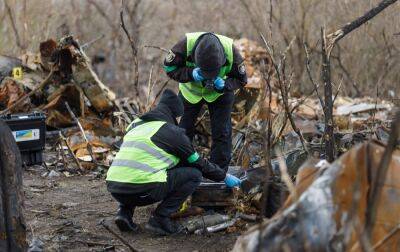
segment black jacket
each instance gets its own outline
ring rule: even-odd
[[[186,37],[185,37],[172,47],[171,51],[167,56],[164,61],[164,68],[167,74],[170,78],[179,82],[184,83],[193,81],[192,71],[195,68],[186,66],[186,61],[194,62],[193,56],[187,57],[187,41]],[[240,88],[244,87],[247,83],[247,76],[244,70],[244,60],[235,46],[233,46],[233,63],[231,71],[227,74],[227,78],[225,81],[225,91],[233,91]],[[193,53],[196,49],[196,44],[193,51]],[[173,70],[167,70],[169,69],[175,69]],[[198,41],[202,38],[200,37]]]
[[[165,104],[159,104],[156,108],[140,117],[143,123],[153,121],[164,121],[168,122],[160,128],[157,133],[153,135],[151,139],[155,145],[164,150],[168,153],[180,158],[180,162],[172,169],[178,169],[188,167],[194,167],[200,170],[205,178],[215,181],[222,181],[225,177],[225,171],[221,169],[218,165],[214,164],[203,158],[199,157],[197,161],[190,163],[187,160],[192,154],[196,152],[191,142],[185,133],[185,130],[177,126],[177,123],[170,110]],[[111,181],[107,181],[108,190],[112,193],[132,193],[139,192],[155,183],[143,184],[137,184],[123,183]]]

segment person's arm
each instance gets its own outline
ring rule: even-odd
[[[247,77],[246,70],[243,57],[241,56],[238,49],[234,46],[233,47],[233,63],[231,71],[227,74],[227,78],[225,81],[225,85],[224,90],[231,91],[244,87],[247,83]]]
[[[170,124],[165,124],[160,129],[151,139],[157,146],[169,153],[180,158],[180,166],[185,167],[194,167],[198,169],[202,172],[203,177],[217,182],[225,180],[226,175],[225,171],[218,166],[201,157],[195,150],[190,140],[186,135],[184,130],[174,125]]]
[[[167,55],[164,60],[164,69],[167,75],[172,79],[178,82],[184,83],[193,81],[192,73],[194,68],[186,66],[187,50],[186,44],[187,42],[186,37],[180,40],[177,44],[174,45]]]

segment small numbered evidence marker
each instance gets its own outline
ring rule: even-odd
[[[23,74],[22,67],[15,67],[14,69],[13,67],[12,73],[12,77],[15,79],[21,80],[23,76]]]

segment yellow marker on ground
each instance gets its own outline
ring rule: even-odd
[[[15,67],[14,69],[13,67],[12,76],[15,79],[21,80],[23,76],[23,72],[21,67]]]

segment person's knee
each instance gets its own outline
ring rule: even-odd
[[[187,170],[188,168],[188,173],[190,174],[189,178],[192,182],[197,184],[198,186],[202,180],[202,174],[200,170],[195,168],[188,167]]]

